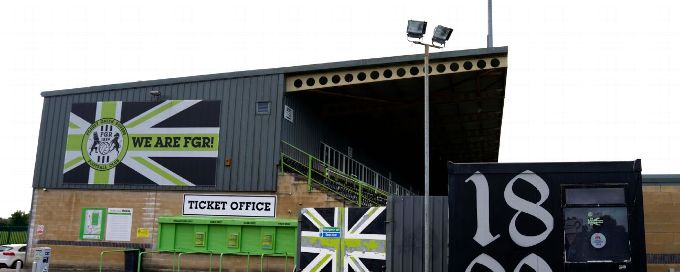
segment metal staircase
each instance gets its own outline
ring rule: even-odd
[[[355,175],[351,175],[344,172],[339,169],[282,140],[280,164],[281,171],[295,173],[304,176],[307,180],[309,191],[316,188],[336,195],[344,200],[349,201],[361,207],[376,206],[386,206],[388,195],[413,195],[410,191],[390,180],[385,179],[379,180],[373,180],[370,184],[360,179]],[[367,176],[376,177],[376,175],[365,175]],[[372,184],[379,185],[379,187],[372,185]]]

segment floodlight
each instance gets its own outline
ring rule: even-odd
[[[427,26],[427,22],[423,21],[408,20],[407,33],[407,37],[416,38],[421,39],[425,33],[426,31]]]
[[[446,44],[445,43],[450,37],[452,33],[452,29],[441,25],[438,25],[435,29],[433,34],[432,41],[433,43],[437,43],[442,45]]]

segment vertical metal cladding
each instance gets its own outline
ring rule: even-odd
[[[423,271],[423,265],[424,228],[423,224],[424,196],[391,196],[388,201],[387,212],[387,271],[399,272],[416,271]],[[431,251],[431,258],[432,272],[448,271],[448,196],[435,196],[430,198],[430,225],[432,246]]]
[[[188,82],[158,81],[156,85],[131,88],[117,88],[113,84],[110,90],[59,94],[45,97],[43,107],[33,184],[37,188],[92,188],[141,189],[160,188],[172,190],[211,190],[215,189],[223,191],[276,191],[276,167],[280,145],[282,101],[283,97],[283,74],[257,76]],[[74,103],[84,103],[102,101],[114,101],[135,102],[154,101],[154,97],[148,93],[153,89],[161,92],[160,100],[221,100],[219,154],[217,165],[215,187],[156,186],[136,185],[103,185],[63,184],[62,171],[70,107]],[[256,105],[257,101],[271,101],[271,113],[256,115]],[[233,162],[230,167],[223,166],[226,158]]]
[[[323,148],[322,143],[328,144],[346,154],[347,147],[352,147],[356,150],[353,158],[384,175],[393,170],[380,159],[369,155],[373,149],[360,141],[356,133],[341,130],[337,128],[337,124],[328,123],[319,115],[317,102],[311,98],[289,93],[283,97],[283,105],[291,108],[294,112],[294,121],[291,122],[282,118],[282,129],[281,138],[282,140],[315,156],[320,159],[322,159]]]
[[[281,139],[296,147],[297,147],[319,158],[321,157],[321,142],[331,140],[323,137],[334,133],[328,133],[327,126],[323,124],[322,120],[315,114],[312,108],[312,101],[299,96],[289,95],[284,96],[284,105],[293,109],[293,122],[283,119],[282,122],[282,128]]]

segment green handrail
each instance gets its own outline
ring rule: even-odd
[[[202,253],[206,253],[204,252],[200,252],[194,251],[192,252],[181,252],[177,258],[177,271],[180,272],[181,270],[181,258],[182,254],[191,254]],[[212,271],[212,268],[210,263],[210,271]],[[212,257],[212,252],[211,255]]]
[[[284,141],[280,141],[288,147],[302,154],[306,159],[306,163],[302,163],[290,155],[285,154],[283,150],[281,153],[281,159],[280,163],[282,171],[284,171],[284,167],[286,166],[293,171],[306,177],[308,185],[308,191],[311,191],[313,183],[337,194],[347,200],[357,203],[357,205],[362,206],[364,198],[363,194],[368,190],[386,197],[390,194],[374,186],[364,182],[354,177],[348,175],[336,169],[308,153]],[[337,176],[354,184],[357,189],[354,193],[358,196],[358,200],[353,200],[341,193],[326,186],[318,181],[314,180],[313,173],[315,173],[327,177],[329,172]],[[283,158],[288,158],[301,164],[306,166],[306,173],[300,171],[291,165],[287,164]],[[315,161],[325,169],[325,173],[321,173],[314,168]],[[368,202],[374,202],[371,198]],[[347,190],[352,190],[349,186]],[[373,203],[377,205],[381,203]]]
[[[152,253],[173,253],[173,254],[175,257],[177,253],[176,251],[164,250],[157,250],[155,251],[140,251],[140,253],[138,255],[138,260],[137,271],[141,271],[141,263],[143,255],[143,254]],[[170,263],[174,264],[173,265],[172,271],[174,271],[174,267],[175,263],[174,261]]]
[[[141,251],[138,249],[123,249],[119,250],[114,250],[102,251],[100,252],[99,263],[99,271],[101,272],[103,268],[103,255],[106,253],[120,252],[135,251]]]
[[[284,272],[287,272],[287,266],[288,254],[289,253],[285,252],[284,267]]]
[[[223,264],[223,256],[226,254],[230,255],[241,256],[245,255],[247,256],[246,271],[249,271],[250,259],[250,253],[248,252],[244,253],[246,254],[240,253],[232,253],[222,252],[224,253],[220,253],[219,270],[219,272],[223,271],[222,270]]]

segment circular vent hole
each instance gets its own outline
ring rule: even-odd
[[[399,68],[397,71],[397,75],[400,77],[403,77],[404,76],[406,72],[404,68]]]
[[[349,74],[346,74],[344,78],[346,82],[352,82],[353,80],[353,75],[348,73]]]
[[[439,73],[443,73],[446,69],[445,65],[441,64],[438,64],[436,67],[436,68]]]
[[[391,70],[389,69],[387,69],[383,71],[383,76],[386,78],[391,78],[392,74],[393,74]]]
[[[364,81],[366,78],[366,74],[364,72],[360,72],[357,76],[357,79],[360,81]]]
[[[459,64],[454,62],[455,63],[451,63],[450,68],[453,72],[454,70],[454,72],[459,70]]]

